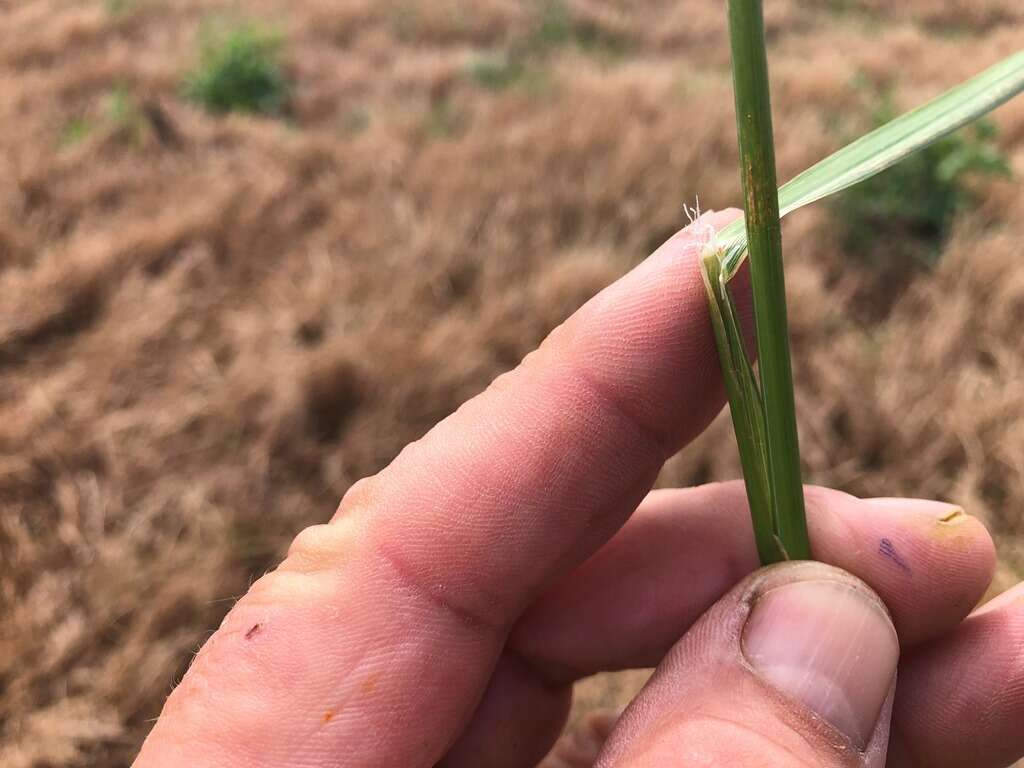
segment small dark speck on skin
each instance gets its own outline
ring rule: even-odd
[[[246,640],[250,640],[261,630],[261,626],[258,622],[257,624],[255,624],[247,630],[244,636]]]
[[[329,723],[333,719],[334,715],[333,710],[327,710],[322,717],[322,723],[325,724]]]
[[[911,569],[907,563],[903,560],[897,552],[891,540],[885,538],[881,538],[878,549],[879,554],[889,559],[902,571],[907,574],[911,574]]]

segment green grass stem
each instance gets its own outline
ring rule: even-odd
[[[806,525],[789,347],[780,222],[763,17],[761,0],[729,0],[728,13],[745,217],[751,269],[767,462],[767,473],[775,535],[786,559],[810,559],[810,548]],[[756,530],[764,527],[764,515],[751,508],[758,541],[766,540],[770,531]]]

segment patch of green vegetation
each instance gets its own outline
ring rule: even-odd
[[[136,147],[142,143],[146,127],[146,121],[136,101],[125,86],[117,86],[106,97],[105,113],[107,122],[111,125],[121,140]]]
[[[843,23],[850,23],[862,33],[880,32],[887,22],[891,20],[884,9],[866,5],[858,0],[823,0],[821,10]]]
[[[843,15],[856,9],[853,0],[825,0],[824,7],[827,11],[837,15]]]
[[[615,34],[588,21],[574,18],[562,0],[537,0],[537,17],[526,37],[508,50],[493,50],[479,54],[466,68],[466,74],[476,83],[487,90],[500,91],[519,85],[524,85],[533,92],[541,93],[548,89],[549,84],[546,74],[544,64],[549,55],[559,47],[574,46],[596,56],[616,57],[625,52],[626,42]]]
[[[145,117],[127,87],[120,85],[110,90],[103,98],[101,110],[92,110],[90,114],[78,116],[68,121],[62,129],[59,138],[59,147],[64,148],[72,147],[101,132],[126,144],[137,146],[142,144],[147,126]]]
[[[184,96],[215,113],[236,111],[260,114],[280,114],[285,108],[289,99],[290,85],[281,60],[281,51],[284,41],[281,34],[257,24],[247,22],[226,26],[222,25],[208,26],[202,31],[197,65],[184,78],[183,86]]]
[[[407,42],[414,40],[419,23],[419,19],[415,6],[409,2],[404,2],[392,7],[389,15],[390,27],[395,37],[400,41]]]
[[[67,122],[61,130],[59,138],[59,146],[62,148],[67,148],[78,144],[90,136],[95,130],[96,126],[92,121],[85,117],[75,117]]]
[[[851,254],[871,263],[883,259],[872,253],[884,250],[884,261],[891,261],[893,257],[906,256],[926,265],[934,264],[957,213],[974,202],[972,183],[986,177],[1011,175],[1008,161],[996,144],[997,130],[993,123],[983,120],[970,127],[940,140],[888,170],[858,185],[836,198],[832,209],[842,229],[844,245]],[[891,98],[884,97],[874,111],[874,125],[882,125],[897,115]]]
[[[468,72],[472,79],[484,88],[494,91],[504,90],[520,81],[526,73],[526,67],[521,59],[502,52],[494,52],[480,55],[468,66]]]
[[[365,109],[358,106],[347,111],[343,116],[341,128],[343,133],[349,136],[359,135],[368,129],[371,121],[370,113]]]
[[[527,48],[535,52],[544,52],[552,49],[574,44],[585,51],[618,55],[624,53],[627,47],[626,41],[614,33],[591,22],[574,18],[562,0],[541,0],[538,19],[528,41]]]
[[[427,136],[436,139],[451,139],[462,133],[466,123],[466,118],[463,112],[456,107],[450,100],[444,99],[432,105],[426,116],[424,123],[424,129]]]
[[[570,43],[573,38],[573,27],[571,18],[563,2],[559,0],[543,0],[540,10],[540,16],[537,24],[531,35],[531,41],[534,47],[541,48],[549,48],[558,47]]]
[[[107,13],[112,16],[121,16],[126,15],[138,9],[146,0],[103,0],[104,7]]]
[[[132,118],[137,112],[130,93],[125,85],[118,85],[109,92],[106,98],[106,112],[110,119],[116,123],[122,123]]]

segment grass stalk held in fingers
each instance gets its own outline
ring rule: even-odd
[[[764,563],[809,556],[802,501],[786,323],[778,218],[870,178],[992,110],[1024,91],[1024,52],[1018,52],[931,101],[885,124],[806,170],[778,190],[774,204],[770,197],[775,183],[762,19],[758,0],[731,0],[729,5],[746,215],[714,234],[704,249],[701,265],[747,491],[759,554]],[[750,363],[728,285],[750,250],[761,375],[759,382]]]
[[[810,551],[805,515],[789,347],[780,222],[763,17],[761,0],[729,0],[728,11],[745,217],[751,268],[763,413],[763,421],[769,493],[775,534],[783,557],[790,559],[809,559]],[[765,524],[754,515],[755,528]],[[763,541],[767,532],[759,531],[758,538]]]

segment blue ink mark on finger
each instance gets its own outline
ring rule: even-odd
[[[882,538],[879,542],[878,553],[892,561],[900,570],[907,574],[911,574],[911,569],[908,565],[897,552],[892,541],[886,538]]]

